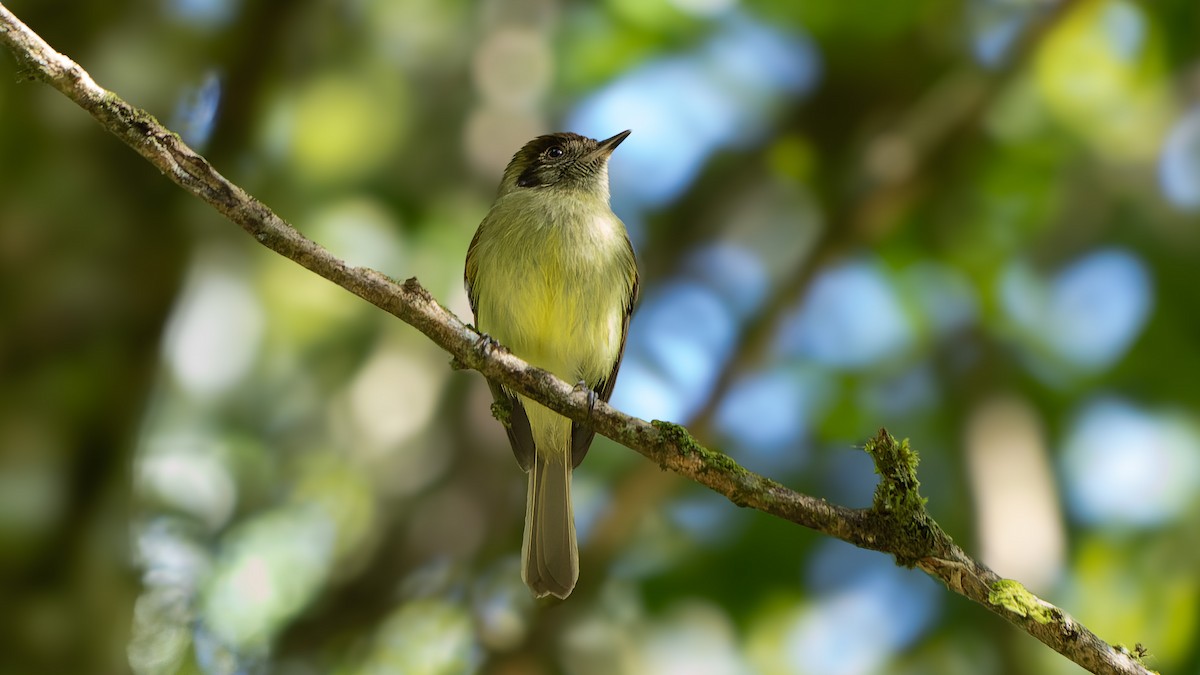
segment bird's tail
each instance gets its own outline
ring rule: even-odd
[[[522,579],[538,598],[553,595],[559,598],[566,598],[574,588],[578,577],[578,552],[570,491],[572,467],[568,454],[548,458],[539,452],[529,473],[526,516],[522,552],[523,562]]]

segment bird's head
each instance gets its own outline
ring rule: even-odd
[[[598,141],[575,133],[563,132],[540,136],[526,143],[514,156],[505,170],[500,189],[501,194],[519,190],[538,190],[571,191],[600,196],[607,200],[608,192],[607,164],[611,153],[631,132],[627,130],[602,141]]]

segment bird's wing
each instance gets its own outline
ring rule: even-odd
[[[508,420],[504,425],[515,457],[522,469],[527,472],[531,470],[536,457],[536,447],[533,439],[528,417],[524,407],[519,398],[511,393],[500,384],[489,379],[488,383],[496,403],[508,408]]]
[[[477,264],[475,260],[475,254],[483,228],[482,223],[475,233],[468,248],[464,266],[464,284],[468,297],[469,303],[473,316],[473,320],[478,321],[478,294],[473,280],[477,270]]]
[[[519,398],[510,392],[499,383],[488,378],[489,387],[497,404],[507,408],[507,420],[504,424],[515,457],[522,469],[527,472],[532,468],[535,459],[536,451],[527,414]],[[478,290],[474,285],[477,268],[474,257],[483,227],[481,223],[469,246],[464,269],[464,281],[474,320],[478,324]]]

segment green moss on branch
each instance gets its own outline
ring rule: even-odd
[[[865,449],[874,461],[876,473],[881,477],[873,497],[872,516],[885,522],[884,530],[894,539],[885,549],[893,552],[899,565],[910,567],[949,542],[949,538],[931,518],[925,508],[927,500],[920,495],[916,470],[920,458],[911,448],[907,439],[899,442],[884,429],[880,429],[876,437],[867,442]]]
[[[1030,618],[1040,624],[1047,624],[1055,620],[1053,608],[1042,602],[1017,581],[1009,579],[1001,579],[992,584],[988,596],[989,603],[1002,607],[1023,618]]]

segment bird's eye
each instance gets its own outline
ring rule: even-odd
[[[546,152],[547,157],[554,159],[562,157],[565,153],[562,147],[558,146],[551,146]]]

